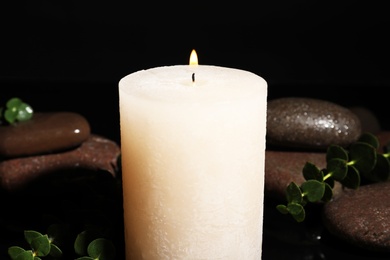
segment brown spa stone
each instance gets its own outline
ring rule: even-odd
[[[91,134],[81,145],[74,149],[65,151],[60,153],[56,153],[16,158],[0,161],[0,188],[9,191],[17,191],[27,186],[34,181],[41,177],[61,171],[74,170],[80,169],[94,171],[107,171],[115,177],[118,167],[118,158],[120,154],[120,147],[113,141],[97,135]]]
[[[326,154],[324,153],[301,152],[283,151],[266,151],[265,156],[265,194],[268,196],[282,201],[286,199],[286,188],[291,182],[295,182],[296,184],[301,185],[305,181],[302,172],[302,170],[306,162],[310,162],[316,165],[320,170],[326,166]]]
[[[318,99],[298,97],[286,97],[268,101],[267,108],[267,144],[277,146],[324,150],[331,144],[346,146],[355,141],[359,138],[362,132],[362,127],[359,117],[349,109],[328,101]]]
[[[14,125],[0,126],[0,157],[6,158],[26,156],[56,152],[62,150],[74,148],[87,139],[90,134],[90,126],[87,120],[81,114],[70,112],[49,112],[47,113],[34,113],[32,119],[23,122],[19,122]]]
[[[338,196],[335,196],[333,200],[324,205],[323,210],[323,221],[324,225],[330,233],[353,245],[370,250],[384,252],[390,252],[390,182],[382,182],[361,186],[356,190],[348,189]]]

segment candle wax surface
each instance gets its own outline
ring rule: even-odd
[[[127,259],[261,259],[264,176],[267,83],[264,79],[250,72],[223,67],[203,65],[193,67],[186,65],[175,65],[139,71],[122,78],[119,84],[124,212],[126,248]],[[195,72],[195,83],[191,80]]]

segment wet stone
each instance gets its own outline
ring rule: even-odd
[[[389,197],[390,191],[390,182],[381,182],[377,183],[361,186],[356,190],[347,190],[323,206],[323,223],[330,233],[349,243],[362,248],[375,251],[383,251],[390,252],[390,201]]]
[[[267,110],[267,145],[286,147],[304,148],[325,150],[331,144],[339,145],[344,147],[357,140],[362,133],[362,128],[360,120],[357,115],[349,109],[328,101],[317,99],[293,97],[287,97],[268,101]]]
[[[90,126],[88,122],[82,115],[71,112],[53,112],[49,113],[35,113],[32,119],[27,121],[18,123],[14,125],[0,126],[0,157],[7,158],[42,154],[62,151],[76,147],[88,138],[90,134]]]
[[[119,169],[118,160],[120,153],[120,148],[118,144],[113,141],[98,135],[91,134],[81,145],[74,149],[68,150],[64,152],[7,159],[9,160],[0,161],[0,190],[4,190],[12,192],[21,190],[34,184],[38,180],[48,176],[54,176],[61,172],[66,172],[70,174],[72,171],[81,170],[95,172],[97,173],[102,171],[111,174],[114,178]]]
[[[286,188],[291,182],[295,182],[299,187],[305,180],[302,171],[306,162],[309,162],[315,165],[320,169],[326,168],[326,153],[317,152],[319,153],[294,151],[266,151],[265,156],[265,194],[270,197],[284,202],[286,199]],[[337,182],[332,192],[337,195],[341,190],[341,186]]]

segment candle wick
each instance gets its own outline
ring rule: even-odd
[[[192,82],[195,82],[195,73],[193,73],[192,76]]]

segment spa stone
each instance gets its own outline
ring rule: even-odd
[[[287,97],[268,101],[267,112],[267,145],[275,146],[325,150],[329,145],[334,144],[342,146],[346,146],[358,139],[362,133],[362,129],[360,120],[357,115],[347,108],[328,101],[318,99],[294,97]]]
[[[52,112],[50,113],[35,113],[31,119],[27,121],[17,123],[13,125],[0,126],[0,157],[8,158],[41,154],[56,152],[77,147],[90,136],[90,126],[87,120],[81,114],[70,112]]]

